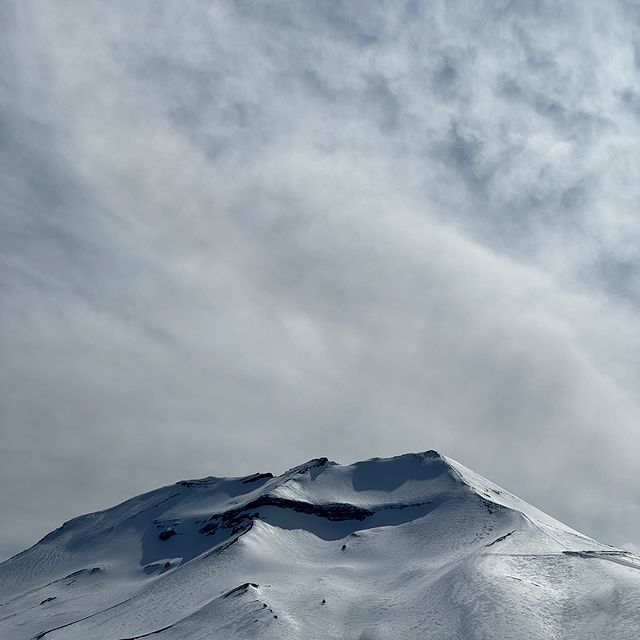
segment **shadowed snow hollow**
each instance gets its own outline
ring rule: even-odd
[[[267,472],[240,478],[208,478],[182,482],[141,495],[111,509],[73,519],[24,552],[0,564],[0,639],[121,640],[152,636],[158,640],[267,638],[280,639],[517,639],[634,639],[640,637],[640,557],[603,545],[567,527],[452,460],[430,451],[342,466],[321,457],[275,477]]]

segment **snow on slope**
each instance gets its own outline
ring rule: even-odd
[[[599,543],[569,528],[450,459],[432,451],[341,466],[325,459],[312,460],[277,477],[265,473],[241,478],[211,478],[177,483],[132,499],[109,510],[75,518],[32,547],[0,565],[0,639],[119,640],[148,637],[160,640],[267,638],[280,639],[502,639],[635,639],[640,637],[640,557]]]

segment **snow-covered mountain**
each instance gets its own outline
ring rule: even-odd
[[[447,457],[430,451],[342,466],[323,458],[310,461],[277,477],[267,473],[238,478],[208,478],[182,482],[141,495],[105,511],[82,516],[64,524],[28,550],[0,564],[0,639],[117,640],[151,637],[158,640],[313,639],[505,639],[637,640],[640,636],[640,557],[599,543],[567,527]]]

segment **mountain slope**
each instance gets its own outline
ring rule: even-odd
[[[148,637],[159,640],[267,638],[442,639],[507,638],[636,639],[640,630],[640,557],[601,544],[569,528],[450,459],[432,451],[341,466],[326,459],[313,460],[274,478],[271,474],[185,481],[144,494],[103,512],[85,515],[64,524],[31,548],[0,565],[0,637],[10,639],[83,640],[92,639],[119,640]]]

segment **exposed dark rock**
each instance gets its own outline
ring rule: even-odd
[[[172,528],[170,528],[162,531],[158,536],[160,540],[165,541],[169,540],[171,538],[176,535],[176,531]]]
[[[253,526],[253,519],[250,519],[243,528],[241,528],[237,535],[231,537],[224,542],[219,544],[215,546],[209,551],[203,557],[208,557],[214,555],[218,555],[231,546],[236,543],[239,538],[251,530]]]
[[[361,521],[374,514],[372,510],[345,503],[337,503],[322,505],[316,505],[306,502],[287,499],[269,495],[264,495],[253,500],[241,507],[218,514],[213,515],[205,525],[198,530],[205,535],[214,535],[220,526],[231,530],[232,534],[242,532],[253,520],[261,518],[259,509],[265,507],[273,507],[291,510],[295,512],[315,515],[333,521],[357,520]],[[160,533],[161,537],[165,532]]]
[[[56,599],[56,597],[54,596],[50,597],[49,597],[40,602],[40,605],[42,605],[46,603],[50,602]]]
[[[227,598],[233,595],[240,595],[246,592],[250,586],[251,587],[258,588],[259,586],[257,583],[248,582],[240,585],[229,591],[222,596],[223,598]]]
[[[572,550],[563,551],[563,555],[589,558],[627,558],[633,555],[629,552],[617,549],[609,550],[599,549],[601,550],[580,550],[576,551]]]
[[[222,517],[232,519],[239,516],[242,512],[253,511],[262,507],[275,507],[318,516],[332,521],[357,520],[361,521],[372,515],[374,511],[369,509],[346,503],[332,503],[320,505],[269,495],[263,495],[248,503],[244,508],[227,512]]]
[[[329,463],[329,459],[325,457],[313,459],[303,464],[288,470],[285,475],[303,475],[313,469],[321,467]]]
[[[338,522],[351,520],[363,521],[378,511],[397,510],[419,507],[430,504],[430,501],[408,504],[401,503],[384,505],[374,509],[362,507],[347,503],[338,503],[316,504],[266,494],[258,497],[241,506],[211,516],[198,531],[205,535],[213,535],[221,528],[230,529],[232,534],[245,532],[255,519],[267,520],[261,510],[266,507],[284,509],[299,513],[303,513]],[[358,534],[351,534],[356,538]]]
[[[201,528],[199,530],[200,534],[211,535],[215,534],[218,528],[218,526],[217,522],[209,522]]]
[[[490,543],[485,546],[489,547],[504,540],[515,532],[515,530],[514,530],[494,540]]]
[[[185,480],[180,481],[175,484],[186,487],[206,487],[216,483],[221,480],[218,478],[212,477],[208,477],[208,478]]]
[[[264,479],[266,480],[274,478],[273,474],[269,472],[265,473],[257,473],[242,479],[242,483],[247,484],[256,482]]]

